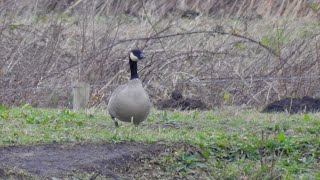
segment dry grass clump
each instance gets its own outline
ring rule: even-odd
[[[252,19],[244,18],[240,10],[224,15],[230,18],[211,18],[208,10],[198,9],[202,7],[218,7],[223,1],[207,1],[207,5],[194,1],[155,1],[161,5],[147,1],[136,1],[125,1],[118,5],[115,1],[70,1],[63,7],[63,1],[45,1],[30,7],[31,0],[18,3],[5,2],[0,12],[2,21],[0,42],[1,74],[0,103],[12,105],[26,102],[39,106],[70,106],[72,83],[76,81],[85,81],[91,83],[92,95],[90,106],[97,106],[107,99],[114,88],[128,79],[127,52],[132,48],[142,48],[148,58],[139,68],[141,77],[153,101],[157,101],[168,96],[176,86],[182,85],[184,97],[196,97],[211,105],[262,105],[269,101],[285,96],[317,96],[319,76],[319,24],[311,17],[316,15],[309,10],[304,11],[307,17],[298,19],[288,18],[259,17]],[[179,6],[203,12],[200,16],[194,19],[181,18],[177,10]],[[257,10],[260,5],[257,1],[240,1],[236,4],[224,0],[226,8],[231,4],[235,10],[239,6],[249,4]],[[295,3],[296,15],[289,16],[303,16],[299,9],[304,5],[290,0]],[[273,12],[273,7],[268,14],[277,17],[285,14],[286,10],[279,14]],[[242,8],[246,13],[251,13],[250,8]],[[289,7],[290,3],[283,3],[282,7]],[[158,7],[159,13],[151,8]],[[269,6],[277,6],[270,1]]]

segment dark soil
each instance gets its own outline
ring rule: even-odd
[[[33,177],[43,178],[52,177],[67,177],[75,173],[96,173],[104,177],[110,177],[114,179],[127,177],[126,172],[141,172],[141,170],[133,170],[136,168],[143,167],[142,159],[151,159],[156,157],[163,152],[167,152],[170,147],[161,142],[152,144],[142,143],[110,143],[98,143],[74,144],[70,143],[64,144],[46,144],[30,146],[18,146],[0,147],[0,179],[5,178],[12,177],[12,172],[18,172],[22,171]],[[5,172],[11,172],[9,174]]]
[[[281,112],[286,111],[290,113],[307,112],[316,112],[320,111],[320,99],[316,99],[306,96],[302,98],[287,98],[277,101],[274,102],[266,106],[263,110],[263,112]]]
[[[174,90],[171,95],[171,99],[169,99],[159,102],[157,106],[159,110],[160,109],[172,109],[187,110],[191,110],[196,109],[201,110],[205,110],[207,109],[207,105],[200,100],[191,98],[188,98],[184,99],[180,91]]]

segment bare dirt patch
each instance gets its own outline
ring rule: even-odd
[[[287,98],[268,104],[263,110],[263,112],[282,112],[286,111],[290,113],[307,112],[316,112],[320,111],[320,99],[318,98],[313,98],[306,96],[302,98]]]
[[[107,142],[103,143],[88,143],[44,144],[38,145],[18,146],[0,147],[0,178],[12,177],[12,174],[16,172],[25,172],[28,176],[37,177],[65,177],[75,173],[95,173],[104,177],[119,178],[127,177],[125,173],[131,171],[136,171],[131,168],[138,168],[142,166],[143,162],[141,159],[151,159],[158,156],[162,153],[168,151],[170,147],[161,142],[155,143],[140,143],[134,142],[116,143]],[[176,144],[175,147],[180,146]]]
[[[202,110],[208,110],[207,105],[200,100],[191,98],[188,98],[184,99],[180,91],[176,90],[174,90],[171,95],[171,99],[164,100],[158,103],[158,109],[170,109],[191,110],[195,109]]]

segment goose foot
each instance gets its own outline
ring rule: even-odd
[[[114,123],[116,128],[120,127],[119,126],[118,122],[115,120]]]
[[[115,117],[111,116],[111,117],[114,122],[116,128],[120,127],[119,126],[119,125]]]

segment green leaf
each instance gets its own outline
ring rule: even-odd
[[[0,117],[6,120],[9,118],[9,113],[7,112],[2,112],[0,115]]]
[[[187,164],[189,164],[199,161],[199,157],[196,155],[189,155],[183,154],[181,157],[182,161],[186,163]]]
[[[200,148],[200,152],[203,157],[207,159],[209,158],[211,152],[210,148],[209,148],[203,143],[201,142],[198,144]]]
[[[27,116],[29,117],[26,117],[25,121],[26,119],[26,123],[30,124],[34,124],[35,120],[34,122],[35,118],[33,117]]]
[[[243,50],[245,49],[245,44],[241,42],[238,42],[234,44],[234,47],[238,49]]]
[[[66,109],[62,111],[62,115],[68,117],[72,117],[73,119],[76,115],[76,113],[68,109]]]
[[[202,140],[206,139],[205,138],[205,133],[203,132],[198,132],[197,135],[198,138]],[[203,146],[204,147],[203,143],[201,144],[198,145],[202,148]],[[201,146],[202,146],[202,147],[201,147]]]
[[[26,105],[26,103],[24,102],[20,102],[20,107],[22,107]]]
[[[48,123],[50,118],[48,117],[50,116],[45,116],[41,122],[41,124],[47,124]]]
[[[226,102],[230,101],[231,95],[228,91],[225,91],[223,95],[223,98],[225,102]]]
[[[24,109],[31,110],[32,108],[33,107],[29,104],[24,102],[21,102],[20,105],[21,108]]]
[[[280,132],[278,135],[278,139],[280,142],[284,142],[285,141],[285,137],[283,132]]]
[[[210,155],[210,149],[208,148],[202,148],[200,151],[201,155],[205,158],[208,159]]]
[[[269,37],[265,36],[264,36],[261,41],[261,44],[264,45],[268,45],[270,41]]]
[[[73,122],[79,126],[82,126],[84,124],[83,121],[79,120],[76,120]]]
[[[309,122],[310,120],[310,116],[305,112],[303,115],[303,117],[304,121]]]
[[[0,110],[5,110],[10,109],[8,107],[4,105],[0,105]]]
[[[94,114],[87,114],[87,117],[90,118],[94,118]]]

